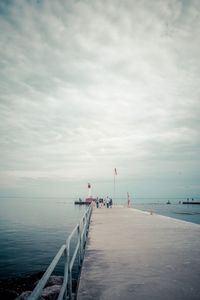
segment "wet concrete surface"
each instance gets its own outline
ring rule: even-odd
[[[104,300],[113,299],[132,299],[141,300],[148,299],[195,300],[200,299],[200,225],[182,221],[154,214],[153,215],[129,208],[115,207],[111,209],[102,208],[98,209],[94,209],[91,222],[88,242],[82,269],[77,299],[80,300],[99,299]]]

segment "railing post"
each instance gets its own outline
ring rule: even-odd
[[[89,227],[89,216],[90,206],[87,212],[86,219],[87,219],[86,222],[87,220],[86,227],[86,240],[87,238]]]
[[[82,234],[81,230],[82,232],[81,227],[81,221],[79,224],[78,236],[79,234],[78,239],[79,237],[79,245],[80,243],[79,250],[79,263],[78,261],[79,265],[79,269],[80,269],[82,261],[82,243],[81,232]]]
[[[66,276],[67,278],[67,283],[68,285],[68,265],[69,267],[68,252],[67,246],[66,244],[66,248],[64,253],[65,257],[64,273],[64,280],[65,278]],[[67,293],[68,295],[67,290],[67,286],[66,284],[66,288],[64,294],[64,300],[67,300],[68,296]]]
[[[82,250],[84,247],[84,235],[85,221],[85,217],[84,215],[83,220],[82,227],[83,225],[82,230]]]
[[[68,266],[68,290],[69,300],[73,299],[72,298],[72,277],[70,265],[70,243],[67,243],[67,248],[66,246],[67,250],[67,254]]]
[[[85,216],[84,229],[84,242],[83,246],[85,249],[86,242],[86,238],[87,224],[87,213]]]

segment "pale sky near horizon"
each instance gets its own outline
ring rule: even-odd
[[[125,196],[128,190],[132,197],[153,196],[200,197],[200,191],[200,150],[200,58],[200,1],[168,0],[146,0],[74,1],[70,0],[46,1],[12,1],[0,0],[0,7],[0,196],[13,195],[77,196],[87,194],[87,181],[92,184],[94,195],[105,195],[113,193],[113,169],[117,167],[116,189],[119,197]]]

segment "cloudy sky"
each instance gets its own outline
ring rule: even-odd
[[[200,158],[199,154],[200,142],[200,58],[200,0],[194,0],[108,0],[82,1],[64,0],[53,1],[0,0],[0,172],[0,195],[17,195],[75,196],[87,194],[86,183],[91,182],[94,194],[113,194],[113,168],[117,168],[116,188],[119,197],[125,196],[128,190],[133,197],[152,196],[163,196],[198,197],[200,193]]]

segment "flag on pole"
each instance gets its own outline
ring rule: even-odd
[[[118,169],[114,168],[114,174],[117,175],[117,170]]]

